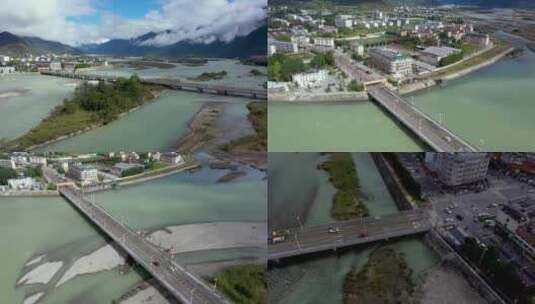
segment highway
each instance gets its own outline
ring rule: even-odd
[[[181,90],[214,95],[218,95],[240,97],[256,99],[263,99],[267,100],[267,90],[263,89],[234,87],[230,86],[204,83],[194,82],[185,82],[180,80],[149,78],[140,78],[143,84],[161,85],[174,90]],[[88,81],[92,80],[114,82],[119,77],[111,76],[81,74],[62,72],[43,71],[41,74],[51,76],[84,80]]]
[[[289,229],[287,236],[285,241],[274,244],[269,244],[268,249],[268,260],[274,260],[330,250],[387,239],[426,232],[431,229],[431,224],[428,219],[428,215],[426,211],[418,209],[411,211],[406,211],[378,218],[369,217],[346,221],[309,227],[300,227]],[[330,227],[339,229],[339,232],[329,232]]]
[[[165,253],[126,226],[115,219],[102,208],[85,198],[82,191],[72,186],[66,186],[59,189],[60,194],[72,204],[77,209],[87,216],[96,225],[109,236],[119,245],[139,264],[143,267],[164,287],[178,300],[182,303],[186,304],[203,303],[209,304],[216,303],[230,303],[219,292],[207,285],[204,281],[188,271],[183,267],[174,261],[171,256]]]
[[[389,112],[436,152],[475,152],[479,150],[425,114],[408,103],[395,93],[383,86],[368,86],[368,93],[372,99]]]

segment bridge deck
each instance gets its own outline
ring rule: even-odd
[[[333,224],[328,224],[311,227],[296,228],[290,229],[287,238],[284,242],[269,245],[269,260],[273,260],[330,250],[392,238],[416,234],[428,231],[431,227],[427,214],[423,211],[419,210],[403,212],[379,218],[365,218],[341,222]],[[337,233],[328,233],[329,227],[338,227],[341,231]],[[365,236],[361,235],[365,232]]]
[[[215,95],[219,95],[250,98],[257,99],[267,99],[267,90],[261,89],[236,87],[223,85],[193,82],[188,82],[171,79],[149,78],[141,78],[141,83],[149,84],[162,85],[174,90],[182,90]],[[40,74],[45,75],[67,78],[86,80],[106,81],[111,82],[115,81],[119,77],[112,76],[81,74],[61,72],[44,71]]]
[[[434,150],[437,152],[474,152],[479,150],[446,128],[447,127],[441,125],[428,116],[411,105],[396,94],[383,86],[368,87],[368,94],[383,107],[393,115],[401,122]]]
[[[62,187],[59,192],[74,206],[84,214],[127,252],[138,263],[142,266],[152,275],[177,299],[183,303],[228,303],[225,298],[216,291],[212,289],[202,280],[186,270],[180,265],[173,261],[171,257],[163,252],[130,229],[116,220],[103,209],[84,198],[82,193],[77,189],[73,187]],[[158,262],[158,267],[153,264],[154,260]]]

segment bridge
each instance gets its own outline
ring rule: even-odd
[[[309,227],[300,227],[289,229],[287,233],[284,241],[277,243],[271,243],[268,247],[268,260],[275,260],[337,249],[357,245],[365,244],[382,240],[412,235],[427,232],[432,228],[427,212],[417,208],[416,210],[406,211],[378,218],[369,217],[346,221]],[[339,228],[338,232],[328,230]]]
[[[102,208],[85,198],[82,191],[72,186],[59,187],[60,194],[118,244],[140,265],[147,271],[180,302],[185,304],[200,303],[230,303],[218,292],[207,285],[204,281],[188,271],[183,267],[174,261],[171,256],[165,253],[126,226],[115,219]]]
[[[416,135],[425,143],[437,152],[476,152],[478,149],[449,130],[444,126],[440,124],[424,113],[411,105],[395,93],[383,86],[368,86],[368,93],[372,100],[376,101],[380,106],[386,110]]]
[[[186,82],[179,80],[152,78],[141,78],[141,84],[158,85],[174,90],[178,90],[217,95],[240,97],[255,99],[263,99],[267,100],[267,90],[259,89],[233,87],[224,85],[197,83],[199,82]],[[74,73],[47,71],[42,71],[41,74],[51,76],[66,78],[77,79],[87,81],[98,81],[115,82],[119,77],[112,76],[96,75]]]

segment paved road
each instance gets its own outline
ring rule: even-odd
[[[383,86],[369,86],[368,91],[369,95],[383,107],[393,115],[409,129],[417,135],[424,142],[437,152],[473,152],[478,151],[478,149],[456,135],[445,127],[441,125],[425,114],[411,105],[396,94]]]
[[[196,303],[230,303],[218,292],[213,289],[200,279],[175,262],[169,255],[163,252],[130,229],[125,225],[116,220],[102,208],[94,204],[84,197],[80,190],[73,187],[62,187],[59,192],[73,205],[90,219],[126,251],[135,260],[157,279],[161,285],[165,287],[174,297],[183,303],[187,304]]]
[[[193,91],[193,92],[228,96],[252,98],[255,99],[267,99],[267,90],[263,89],[234,87],[230,86],[195,82],[186,82],[178,80],[168,79],[146,78],[141,78],[141,83],[161,85],[177,90]],[[61,72],[41,72],[41,74],[45,75],[68,78],[87,80],[114,81],[119,77],[111,76],[84,74],[80,74]]]
[[[418,209],[413,211],[407,211],[378,218],[371,217],[311,227],[307,227],[290,229],[287,238],[284,242],[269,245],[268,249],[269,253],[269,259],[272,260],[335,249],[355,245],[367,243],[390,238],[398,237],[420,233],[427,231],[431,228],[427,212]],[[339,233],[328,233],[329,227],[339,228]]]

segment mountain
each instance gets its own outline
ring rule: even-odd
[[[40,55],[50,53],[61,54],[65,53],[74,54],[80,54],[81,52],[77,49],[67,45],[58,42],[45,40],[40,38],[19,36],[13,34],[5,31],[5,32],[0,33],[0,55],[17,56],[28,54],[35,55]]]
[[[218,41],[211,43],[196,43],[189,41],[182,41],[171,45],[165,46],[143,45],[142,43],[150,40],[161,33],[150,32],[141,36],[131,39],[114,39],[101,44],[82,45],[80,49],[88,53],[108,55],[135,56],[156,56],[172,58],[177,57],[199,56],[201,57],[244,58],[256,55],[265,55],[267,51],[266,41],[267,37],[267,25],[265,25],[242,37],[237,37],[232,41],[228,43]]]
[[[438,0],[443,4],[469,5],[473,5],[478,6],[492,8],[500,8],[523,7],[534,7],[535,5],[534,0]]]

